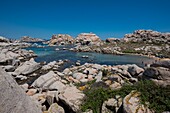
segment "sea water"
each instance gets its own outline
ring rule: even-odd
[[[70,51],[69,49],[75,46],[71,45],[63,46],[50,46],[44,45],[46,46],[39,48],[41,47],[30,47],[25,49],[30,50],[32,50],[39,56],[35,58],[35,61],[40,62],[44,62],[44,61],[48,63],[49,62],[54,61],[63,60],[67,59],[69,62],[68,61],[68,66],[75,63],[76,61],[80,61],[81,64],[88,63],[95,63],[105,65],[116,65],[131,64],[135,64],[142,67],[147,64],[152,63],[154,60],[150,58],[144,56],[134,55],[120,55],[104,54],[100,53],[86,52],[78,52]],[[88,58],[83,58],[83,56],[88,56]],[[65,49],[67,50],[62,50]]]

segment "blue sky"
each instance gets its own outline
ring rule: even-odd
[[[33,37],[38,37],[48,39],[54,34],[62,33],[66,34],[70,34],[71,36],[76,37],[79,33],[86,32],[91,32],[95,33],[103,39],[110,37],[116,37],[120,38],[124,36],[124,34],[133,32],[134,30],[141,29],[151,29],[156,30],[162,32],[170,32],[170,0],[0,0],[0,35],[10,38],[19,38],[26,35]]]

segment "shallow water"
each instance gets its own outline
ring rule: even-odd
[[[83,64],[87,62],[88,63],[94,63],[110,65],[114,65],[131,64],[137,64],[137,65],[142,67],[146,64],[153,62],[154,60],[150,58],[142,56],[132,55],[119,55],[103,54],[99,53],[81,52],[74,52],[69,50],[72,46],[52,46],[54,47],[45,46],[44,48],[30,47],[25,49],[29,50],[33,50],[38,56],[38,57],[34,59],[38,62],[42,62],[46,61],[47,63],[56,60],[56,61],[61,60],[69,59],[67,60],[69,60],[68,64],[73,64],[78,60]],[[88,56],[88,58],[82,58],[83,54],[84,55]],[[63,48],[67,48],[68,49],[66,50],[63,50]],[[57,48],[59,48],[59,50],[54,50]]]

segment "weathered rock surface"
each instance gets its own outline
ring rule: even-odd
[[[104,102],[102,106],[102,113],[118,113],[123,112],[121,110],[123,109],[120,108],[122,104],[123,99],[122,101],[122,98],[119,96],[114,97],[116,98],[111,98]]]
[[[112,69],[113,73],[116,73],[114,74],[118,73],[122,74],[124,76],[129,78],[136,77],[141,73],[144,72],[144,69],[137,66],[138,65],[132,64],[133,65],[128,64],[126,65],[118,65],[113,67]]]
[[[170,85],[170,70],[166,68],[160,67],[155,68],[157,67],[151,67],[149,68],[148,68],[144,71],[143,76],[145,78],[153,79],[155,82],[161,85],[165,86]]]
[[[101,41],[99,37],[95,34],[91,33],[82,33],[78,35],[75,40],[76,40],[76,43],[80,43],[82,45],[90,45],[99,44]]]
[[[53,103],[48,110],[48,113],[65,113],[64,109],[56,103]]]
[[[70,35],[66,34],[59,34],[57,35],[53,35],[49,43],[50,46],[57,45],[62,45],[69,44],[73,44],[74,40]]]
[[[63,93],[62,91],[59,95],[59,98],[62,102],[70,107],[70,109],[71,109],[75,112],[79,112],[80,110],[80,106],[82,103],[82,101],[85,95],[79,90],[74,86],[70,86],[72,87],[66,87],[66,88]]]
[[[135,30],[137,31],[133,31],[135,32],[131,34],[126,34],[123,40],[127,42],[131,41],[134,42],[140,42],[155,43],[166,43],[170,44],[170,33],[161,33],[156,31],[148,30]]]
[[[10,40],[4,37],[0,36],[0,42],[3,42],[8,43],[9,41]]]
[[[21,47],[16,46],[18,47],[14,47],[12,46],[10,47],[1,47],[0,50],[0,64],[5,65],[12,65],[16,67],[17,67],[21,60],[23,60],[21,61],[27,60],[31,58],[36,56],[37,55],[33,53],[33,52],[22,49],[19,48]]]
[[[108,38],[107,37],[106,42],[111,43],[115,43],[120,41],[120,39],[116,38]]]
[[[160,67],[169,68],[170,70],[170,59],[164,59],[166,60],[161,60],[150,65],[153,67]]]
[[[15,60],[18,56],[19,58],[19,55],[11,51],[6,50],[8,49],[3,49],[0,53],[0,63],[3,64],[1,63],[6,64],[12,64],[14,58]]]
[[[39,63],[35,62],[33,58],[29,59],[31,60],[25,62],[18,67],[14,72],[15,75],[17,75],[21,74],[26,75],[32,73],[42,67],[41,66]]]
[[[39,88],[51,90],[55,90],[62,91],[64,90],[66,86],[60,81],[61,79],[59,76],[52,71],[51,71],[46,74],[41,76],[33,82],[32,86]]]
[[[123,99],[123,109],[124,113],[152,113],[149,109],[140,103],[140,97],[139,99],[140,93],[139,92],[133,91]]]
[[[13,76],[11,76],[5,72],[0,68],[0,87],[1,85],[0,90],[0,101],[1,99],[0,106],[0,112],[3,113],[42,113],[42,112],[37,106],[31,99],[31,98],[27,96],[21,88],[12,77]]]

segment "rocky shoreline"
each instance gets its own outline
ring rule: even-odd
[[[133,64],[110,66],[112,65],[104,65],[88,63],[82,64],[84,65],[77,64],[67,68],[62,71],[58,70],[60,66],[67,62],[61,60],[51,62],[47,64],[34,62],[34,57],[38,56],[32,51],[28,51],[21,48],[31,46],[27,43],[15,42],[11,42],[4,38],[1,38],[0,55],[0,74],[1,78],[0,80],[1,88],[0,86],[1,93],[0,100],[1,112],[14,112],[37,113],[68,113],[77,113],[81,112],[88,113],[95,113],[99,112],[104,113],[120,112],[129,113],[136,113],[145,112],[149,113],[158,112],[151,108],[150,107],[140,103],[140,93],[143,92],[138,92],[131,90],[123,97],[120,95],[115,95],[115,97],[108,98],[104,100],[102,99],[101,103],[99,110],[95,111],[94,106],[97,105],[89,106],[85,103],[88,98],[88,91],[95,89],[99,91],[92,99],[90,105],[95,101],[99,100],[92,100],[100,94],[105,95],[105,90],[109,90],[109,92],[115,92],[120,90],[129,85],[132,86],[143,81],[147,80],[152,81],[157,85],[163,87],[170,87],[170,60],[160,60],[143,68]],[[78,46],[72,49],[73,51],[82,52],[80,51],[89,52],[99,52],[109,54],[124,54],[121,51],[122,47],[110,47],[110,43],[106,46],[96,35],[92,34],[80,34],[77,42]],[[16,81],[24,81],[30,77],[34,77],[37,78],[31,82],[33,83],[26,83],[18,85]],[[163,104],[167,107],[164,109],[167,113],[169,109],[169,105]],[[83,43],[79,44],[81,42],[81,38],[86,39]],[[113,46],[114,45],[120,42],[114,42]],[[102,91],[98,90],[98,89],[102,88]],[[93,96],[93,92],[89,95]],[[167,94],[167,99],[170,99]],[[92,39],[86,37],[93,37]],[[141,34],[136,32],[134,33]],[[60,38],[63,36],[59,36]],[[92,40],[94,38],[96,40]]]
[[[153,56],[161,58],[170,58],[170,46],[169,41],[170,43],[170,37],[169,33],[161,33],[156,31],[148,30],[137,30],[133,32],[134,33],[124,35],[124,38],[109,38],[103,41],[95,34],[93,33],[82,33],[78,35],[75,39],[69,35],[61,34],[53,36],[55,35],[53,35],[49,43],[50,46],[61,45],[69,44],[73,44],[77,45],[76,47],[71,49],[72,51],[81,52],[94,52],[107,54],[111,54],[120,55],[129,53],[132,54],[139,54],[144,55]]]

